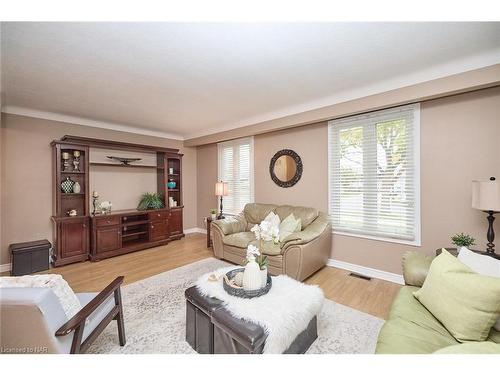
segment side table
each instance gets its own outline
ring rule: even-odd
[[[207,248],[209,248],[212,246],[211,231],[211,222],[213,221],[211,217],[206,217],[206,222],[207,240]]]
[[[496,259],[500,259],[500,255],[496,254],[491,254],[484,251],[469,249],[473,252],[478,254],[490,256]],[[458,256],[458,252],[457,248],[445,248],[450,254],[454,256]],[[440,249],[436,249],[436,256],[440,255],[442,251],[442,248],[438,248]]]

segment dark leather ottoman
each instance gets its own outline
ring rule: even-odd
[[[262,354],[267,335],[261,326],[242,319],[234,318],[225,308],[221,308],[214,311],[212,315],[212,321],[214,325],[214,354]],[[315,316],[310,322],[307,328],[298,335],[289,347],[283,354],[301,354],[305,353],[317,338],[317,317]]]
[[[222,307],[222,301],[201,295],[195,286],[185,290],[186,302],[186,340],[198,353],[207,354],[262,354],[267,336],[262,326],[240,319],[234,318],[227,310]],[[304,354],[317,338],[317,320],[315,316],[304,331],[299,334],[284,353],[289,354]]]
[[[219,299],[207,297],[200,294],[195,285],[185,290],[186,304],[186,340],[194,350],[201,354],[214,354],[214,341],[213,337],[214,333],[214,327],[211,318],[212,315],[215,310],[221,307],[222,303]]]

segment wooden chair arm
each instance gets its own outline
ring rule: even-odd
[[[85,322],[85,321],[102,303],[106,301],[109,296],[119,289],[124,280],[124,276],[119,276],[114,280],[107,286],[95,297],[67,322],[56,331],[55,336],[63,336],[69,334]]]

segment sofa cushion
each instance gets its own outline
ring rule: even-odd
[[[262,245],[263,249],[260,249],[260,241],[256,240],[255,240],[250,243],[257,247],[258,247],[261,253],[265,255],[279,255],[281,252],[281,247],[279,243],[275,243],[272,241],[262,241]]]
[[[500,260],[489,256],[485,256],[481,254],[475,253],[470,250],[466,248],[462,248],[459,253],[457,259],[472,269],[473,271],[482,275],[490,276],[500,278]],[[495,323],[494,328],[500,331],[500,316]]]
[[[228,235],[223,237],[223,243],[226,245],[242,248],[246,249],[249,244],[254,240],[255,240],[255,236],[253,232],[238,232],[240,233],[236,233]]]
[[[460,344],[449,346],[434,352],[434,354],[500,354],[500,344],[495,343],[486,341],[487,342],[472,342]]]
[[[393,302],[388,319],[383,326],[379,335],[376,349],[376,353],[391,354],[423,354],[432,353],[442,348],[459,343],[427,309],[413,296],[413,292],[419,289],[417,287],[405,286],[400,291]]]
[[[275,209],[275,213],[279,216],[282,221],[288,216],[293,213],[295,217],[301,220],[302,228],[303,230],[314,221],[319,215],[319,211],[314,208],[297,206],[283,205],[284,206],[279,206]]]
[[[279,216],[273,212],[272,211],[265,217],[264,221],[267,221],[273,227],[279,227],[281,220]]]
[[[500,278],[481,275],[476,273],[449,253],[443,249],[442,253],[433,260],[427,277],[421,289],[415,292],[415,296],[447,329],[458,341],[484,341],[488,336],[490,331],[500,314]]]
[[[301,219],[299,219],[295,218],[294,214],[292,213],[283,220],[279,226],[279,241],[282,242],[289,236],[293,233],[300,232],[301,230]]]
[[[255,224],[260,224],[268,215],[272,211],[276,208],[276,205],[270,204],[250,203],[245,205],[244,212],[244,216],[250,228]],[[247,226],[248,231],[250,229]]]

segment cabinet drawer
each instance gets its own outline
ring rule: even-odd
[[[158,221],[166,219],[169,217],[169,213],[166,209],[165,211],[157,211],[149,213],[149,220],[154,221]]]
[[[167,239],[169,236],[168,225],[168,221],[164,220],[163,221],[153,222],[151,223],[150,228],[150,241],[157,241]]]
[[[98,227],[114,225],[116,225],[120,224],[120,218],[117,216],[111,216],[107,217],[95,218],[95,225]]]
[[[184,234],[183,233],[183,213],[182,208],[175,208],[171,209],[171,214],[169,222],[170,234],[171,236]]]
[[[96,234],[96,252],[101,253],[118,249],[121,247],[121,231],[119,226],[112,227],[105,226],[107,227],[97,229]]]

